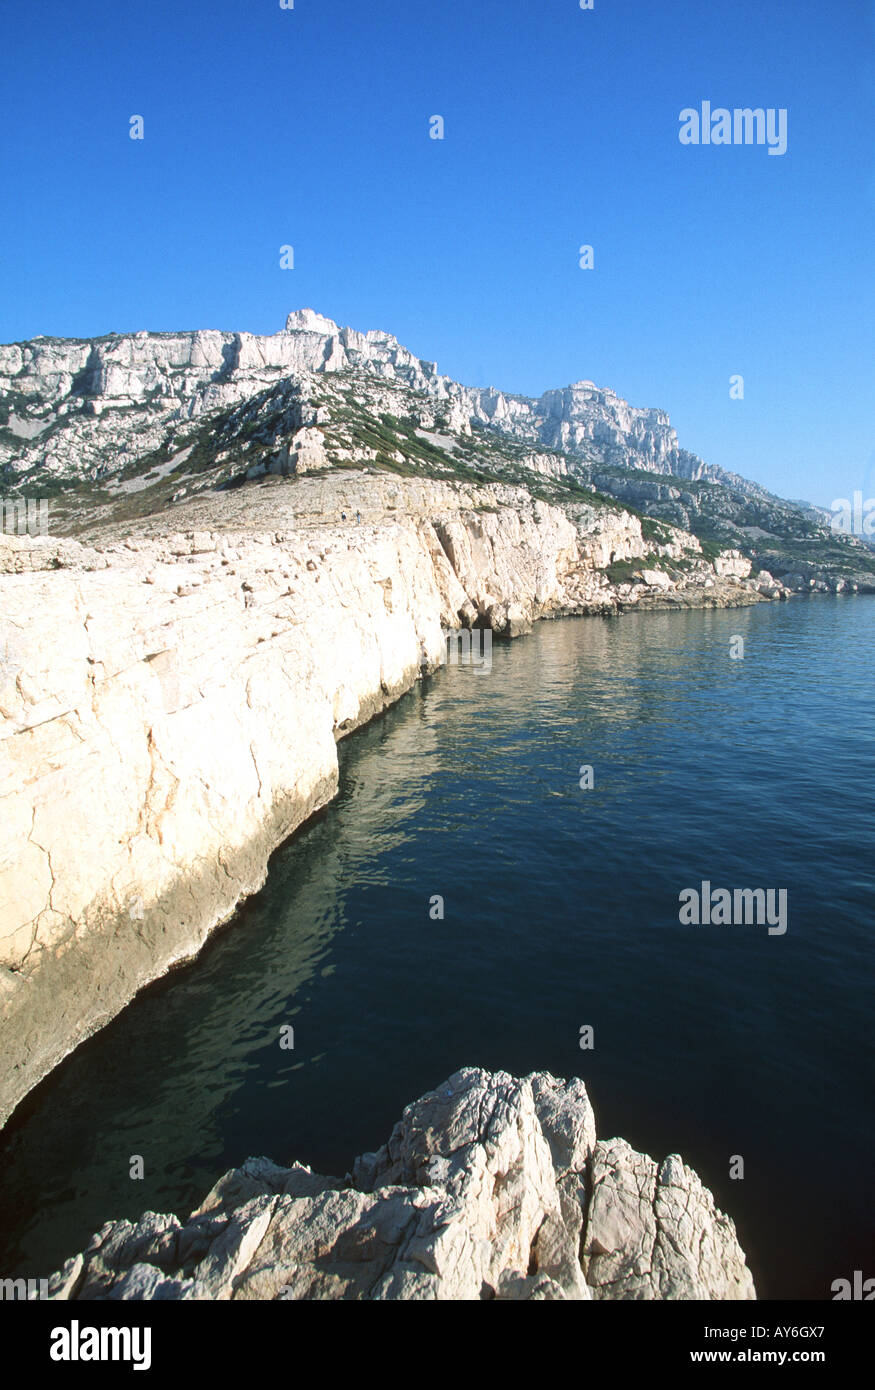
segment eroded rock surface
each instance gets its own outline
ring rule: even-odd
[[[338,1299],[425,1300],[754,1299],[754,1285],[731,1220],[715,1209],[712,1196],[675,1154],[658,1165],[620,1140],[597,1143],[593,1112],[583,1082],[537,1073],[524,1079],[467,1067],[408,1107],[383,1149],[359,1158],[345,1181],[314,1174],[300,1163],[284,1168],[257,1157],[225,1175],[187,1221],[148,1212],[138,1222],[110,1221],[49,1280],[50,1296],[57,1299]]]
[[[595,1298],[615,1298],[619,1288],[624,1299],[741,1299],[754,1297],[751,1277],[743,1261],[737,1258],[738,1249],[733,1221],[715,1209],[712,1195],[676,1154],[658,1164],[646,1155],[635,1152],[623,1139],[597,1143],[590,1160],[592,1189],[586,1238],[587,1276]]]
[[[271,851],[336,793],[338,774],[336,741],[383,709],[447,659],[446,631],[477,626],[517,637],[539,618],[575,613],[611,613],[650,602],[717,605],[766,601],[751,582],[715,574],[694,537],[666,527],[656,552],[633,514],[577,503],[565,510],[504,485],[477,486],[350,472],[250,484],[236,492],[199,498],[137,525],[103,528],[83,542],[67,538],[0,536],[0,1042],[0,1124],[30,1089],[77,1044],[107,1022],[146,984],[197,953],[210,932],[263,883]],[[649,553],[653,564],[684,560],[669,590],[638,575],[614,585],[603,568],[618,560],[634,565]]]

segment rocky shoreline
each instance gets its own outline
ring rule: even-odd
[[[51,515],[52,535],[0,535],[0,1049],[0,1127],[42,1078],[153,981],[196,956],[212,932],[265,882],[270,854],[338,792],[338,743],[465,649],[457,634],[475,629],[514,639],[543,619],[678,608],[728,608],[786,599],[794,592],[855,592],[875,584],[862,546],[835,547],[816,511],[785,503],[681,450],[664,412],[637,409],[587,381],[535,401],[457,386],[381,332],[359,335],[303,310],[277,335],[147,335],[88,343],[45,340],[0,349],[0,392],[6,402],[4,474],[15,486],[48,485],[38,516]],[[523,1080],[468,1068],[408,1108],[384,1150],[361,1158],[343,1181],[254,1158],[224,1177],[185,1224],[170,1214],[110,1223],[49,1282],[52,1298],[743,1299],[756,1297],[732,1224],[676,1154],[659,1165],[620,1140],[598,1141],[585,1086],[539,1073]],[[21,531],[28,507],[17,495],[7,505]]]
[[[658,1164],[620,1139],[597,1140],[593,1111],[583,1082],[537,1073],[523,1079],[466,1067],[408,1107],[381,1150],[361,1156],[344,1179],[320,1176],[298,1162],[282,1168],[264,1158],[253,1158],[223,1176],[188,1220],[147,1211],[138,1222],[110,1221],[48,1281],[48,1298],[60,1300],[755,1300],[755,1288],[731,1220],[716,1208],[711,1194],[676,1154]]]
[[[749,605],[786,593],[780,586],[749,578],[750,562],[732,551],[707,562],[695,537],[669,527],[656,552],[634,514],[579,504],[562,509],[504,485],[473,486],[351,471],[294,480],[269,479],[235,493],[201,497],[137,525],[104,526],[84,540],[0,536],[3,641],[0,645],[0,804],[6,829],[0,864],[0,1043],[6,1063],[0,1083],[0,1122],[63,1057],[121,1010],[143,986],[196,955],[212,930],[263,884],[271,852],[337,792],[337,743],[446,661],[448,631],[479,626],[513,638],[540,619],[575,614],[613,614],[636,607]],[[617,584],[609,575],[617,561],[640,571]]]
[[[212,930],[264,883],[269,855],[338,790],[337,741],[378,713],[448,659],[448,632],[481,627],[506,638],[522,635],[539,619],[658,608],[729,607],[787,598],[791,592],[854,592],[875,587],[875,563],[856,537],[836,538],[817,509],[784,501],[683,451],[664,411],[637,408],[587,380],[535,400],[456,384],[383,332],[360,334],[306,308],[292,313],[279,334],[142,333],[89,340],[41,339],[0,347],[0,468],[12,493],[3,506],[3,527],[50,523],[52,535],[0,535],[0,881],[0,1126],[29,1091],[78,1044],[116,1015],[143,986],[196,955]]]

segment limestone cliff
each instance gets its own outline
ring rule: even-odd
[[[745,560],[726,556],[724,578],[702,556],[696,538],[666,529],[660,543],[644,539],[639,517],[581,503],[562,510],[518,488],[467,485],[349,472],[285,482],[277,479],[199,498],[131,528],[122,524],[94,532],[87,545],[72,539],[0,537],[0,928],[0,1120],[74,1046],[114,1016],[141,987],[197,952],[211,930],[264,881],[269,853],[337,791],[337,742],[446,659],[446,631],[481,624],[513,637],[542,617],[616,611],[637,604],[746,604],[763,598]]]

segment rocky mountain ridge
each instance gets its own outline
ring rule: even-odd
[[[795,591],[875,588],[875,554],[857,538],[836,535],[818,509],[777,498],[758,485],[705,463],[681,447],[665,411],[632,407],[614,392],[584,380],[532,399],[491,388],[469,388],[439,374],[435,363],[416,357],[387,332],[346,329],[308,308],[291,313],[282,332],[269,336],[211,331],[114,335],[92,340],[37,339],[0,348],[0,484],[8,499],[40,496],[51,500],[53,534],[78,533],[106,517],[135,519],[205,490],[229,488],[267,472],[292,478],[314,470],[372,465],[375,469],[466,481],[522,483],[553,503],[587,494],[696,535],[712,552],[733,547]]]
[[[0,439],[0,462],[22,477],[35,467],[56,478],[75,476],[68,431],[83,451],[80,468],[113,469],[105,417],[140,408],[154,416],[154,423],[187,420],[238,401],[274,383],[278,372],[285,378],[353,370],[403,385],[447,406],[449,429],[468,432],[472,425],[492,425],[516,439],[574,452],[592,443],[608,453],[621,449],[655,471],[674,472],[680,463],[676,436],[665,411],[633,408],[612,391],[585,380],[532,401],[491,388],[467,388],[438,373],[435,363],[416,358],[391,335],[377,330],[362,334],[306,309],[289,314],[284,330],[271,336],[201,330],[177,334],[143,332],[91,340],[38,339],[0,348],[0,392],[7,414]],[[690,476],[705,476],[707,466],[698,460]],[[115,426],[124,437],[124,421]]]

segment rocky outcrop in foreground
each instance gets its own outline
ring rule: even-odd
[[[224,1175],[188,1221],[148,1212],[137,1223],[110,1221],[49,1280],[49,1296],[56,1299],[180,1300],[371,1299],[383,1300],[754,1299],[756,1292],[731,1220],[716,1209],[711,1194],[676,1154],[658,1164],[620,1140],[597,1141],[593,1112],[583,1083],[538,1072],[522,1080],[467,1067],[408,1107],[384,1148],[359,1158],[345,1181],[315,1174],[299,1163],[285,1169],[256,1157]]]

